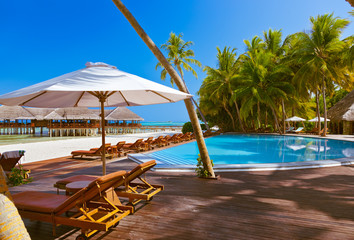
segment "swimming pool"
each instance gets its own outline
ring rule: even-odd
[[[215,167],[229,165],[254,165],[288,163],[308,162],[348,158],[354,158],[354,142],[318,138],[289,136],[268,135],[246,134],[237,134],[231,135],[221,135],[205,139],[209,154],[215,165]],[[160,165],[196,165],[198,154],[197,142],[191,142],[182,145],[154,152],[148,154],[144,154],[146,158],[156,159]]]

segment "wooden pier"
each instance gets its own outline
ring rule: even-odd
[[[60,108],[56,109],[42,108],[25,108],[18,106],[13,107],[5,106],[0,106],[0,135],[37,135],[53,137],[78,136],[95,136],[100,134],[100,122],[99,111],[95,109],[81,108]],[[145,120],[125,107],[119,107],[112,110],[105,110],[105,120],[106,133],[114,135],[135,133],[156,132],[168,130],[175,131],[180,131],[182,127],[166,126],[141,126],[140,121]]]

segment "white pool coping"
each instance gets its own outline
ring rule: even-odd
[[[354,157],[348,157],[344,158],[335,159],[327,160],[306,161],[298,162],[274,163],[254,164],[216,164],[213,168],[215,172],[228,172],[251,171],[265,171],[284,170],[307,169],[312,168],[331,167],[353,165],[354,163]],[[140,164],[152,160],[156,160],[156,165],[153,170],[161,172],[195,172],[196,165],[176,165],[166,164],[151,157],[145,154],[141,153],[134,154],[129,154],[127,158]],[[343,139],[326,137],[327,139],[340,140],[346,141],[346,139]],[[302,137],[311,137],[316,138],[316,136],[312,136],[296,135]]]

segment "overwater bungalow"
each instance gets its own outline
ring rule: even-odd
[[[55,136],[90,136],[95,135],[99,132],[100,123],[99,110],[81,107],[65,108],[26,108],[19,106],[0,106],[0,133],[5,135],[18,134],[35,134],[39,132],[41,135],[47,132],[50,137]],[[106,132],[114,134],[135,132],[142,126],[139,122],[143,120],[142,118],[130,110],[124,107],[118,107],[114,109],[105,111],[106,123]]]

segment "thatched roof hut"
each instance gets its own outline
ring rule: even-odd
[[[346,121],[354,121],[354,90],[353,90],[331,108],[328,111],[328,118],[332,121],[336,121],[338,122],[343,120]]]
[[[73,107],[69,108],[58,108],[54,110],[55,113],[60,116],[64,119],[71,120],[99,120],[100,118],[95,112],[94,110],[83,107]],[[52,116],[56,115],[53,112]],[[49,119],[48,117],[47,115],[47,119]]]
[[[52,112],[45,116],[44,119],[47,120],[64,120],[65,118],[57,113],[56,111],[52,111]]]
[[[143,121],[144,119],[130,110],[124,107],[117,107],[108,114],[105,118],[107,120],[119,120],[124,121],[122,120],[129,121]]]
[[[25,108],[26,110],[32,114],[34,118],[32,119],[39,120],[44,120],[45,116],[46,116],[55,109],[51,108]]]
[[[2,105],[4,106],[0,106],[0,120],[17,120],[34,119],[34,116],[28,111],[24,108],[19,106],[6,106]]]
[[[59,108],[54,109],[52,108],[26,108],[19,106],[0,106],[0,120],[4,120],[8,119],[13,120],[20,119],[43,120],[100,120],[99,113],[100,115],[100,110],[94,109],[90,109],[83,107]],[[106,120],[111,120],[140,121],[145,120],[130,110],[124,107],[118,107],[112,110],[106,110],[105,113]]]

